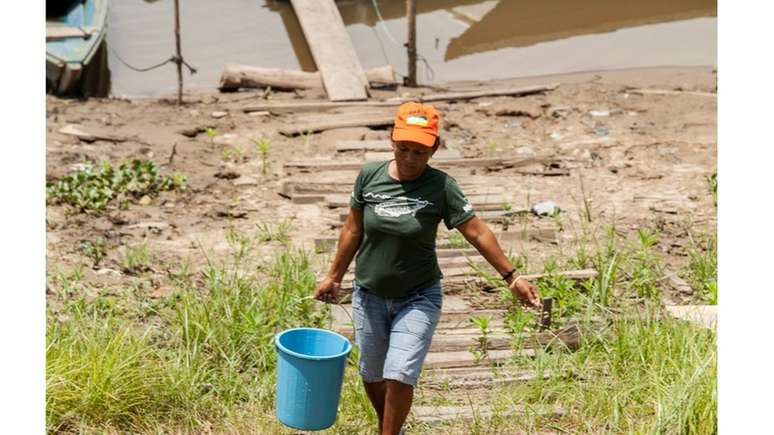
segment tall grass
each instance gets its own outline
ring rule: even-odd
[[[272,338],[278,331],[297,326],[328,327],[330,319],[327,305],[318,311],[309,297],[314,288],[317,257],[284,243],[269,263],[257,263],[256,246],[265,241],[260,233],[249,235],[230,229],[225,236],[233,251],[229,258],[211,259],[197,272],[185,265],[170,280],[175,290],[161,300],[148,301],[141,291],[101,292],[94,300],[86,297],[78,270],[53,275],[47,334],[47,426],[50,433],[292,433],[273,417],[275,353]],[[567,412],[561,417],[546,417],[534,412],[516,416],[477,417],[473,422],[457,421],[440,426],[410,423],[409,433],[580,433],[709,434],[717,432],[717,357],[715,332],[664,315],[660,302],[660,286],[664,284],[656,232],[641,230],[626,241],[611,226],[600,235],[585,233],[575,251],[547,259],[543,268],[550,276],[537,282],[542,295],[555,298],[555,328],[574,321],[582,332],[579,346],[571,351],[558,345],[539,351],[536,357],[516,356],[509,365],[538,374],[535,379],[491,388],[486,399],[469,397],[470,406],[492,405],[501,410],[517,404],[531,410],[557,406]],[[338,421],[329,433],[359,434],[372,432],[377,423],[356,371],[357,348],[347,364]],[[511,304],[505,319],[506,330],[514,336],[513,349],[522,349],[521,331],[537,328],[534,315],[518,309],[508,292],[502,292],[504,304]],[[704,238],[697,237],[696,259],[689,269],[699,278],[710,280],[716,276],[716,262]],[[595,267],[599,275],[581,283],[559,276],[559,269]],[[139,304],[150,307],[140,315],[131,307]],[[455,397],[443,397],[451,404]]]
[[[272,339],[277,332],[293,326],[322,326],[328,310],[315,310],[309,297],[316,283],[310,257],[303,251],[289,248],[276,254],[271,264],[260,269],[241,264],[207,264],[200,275],[177,279],[178,291],[161,304],[155,316],[142,323],[129,321],[121,304],[134,304],[135,300],[106,303],[104,297],[87,303],[83,297],[66,299],[58,315],[50,314],[47,331],[47,426],[51,432],[92,432],[110,429],[125,432],[178,431],[196,433],[207,427],[228,423],[257,408],[267,412],[272,406],[276,357]],[[239,259],[248,262],[249,255]]]

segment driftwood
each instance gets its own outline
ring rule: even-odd
[[[309,72],[258,67],[233,64],[228,64],[222,71],[218,87],[222,92],[235,91],[241,88],[262,88],[269,87],[282,90],[305,89],[323,89],[323,83],[319,72]],[[398,85],[392,67],[388,65],[366,70],[366,78],[373,87]],[[331,103],[332,107],[340,107],[348,103]],[[249,112],[261,110],[243,110]]]

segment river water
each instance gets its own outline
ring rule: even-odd
[[[714,0],[417,0],[417,46],[421,59],[418,66],[418,81],[426,84],[457,80],[477,80],[635,67],[717,65],[717,7]],[[183,57],[199,71],[194,76],[184,73],[185,89],[215,89],[222,67],[228,63],[312,71],[316,69],[295,14],[287,1],[268,0],[181,0],[181,33]],[[113,96],[155,96],[176,91],[176,69],[171,63],[149,72],[135,72],[123,63],[141,68],[159,63],[174,54],[173,0],[113,0],[111,4],[107,37]],[[407,74],[405,0],[338,0],[337,4],[362,66],[368,68],[390,64],[401,75]]]

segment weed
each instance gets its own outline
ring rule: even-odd
[[[291,219],[284,219],[276,224],[266,223],[260,223],[256,224],[256,237],[259,242],[266,242],[277,241],[283,244],[287,244],[289,241],[289,231],[291,227]]]
[[[89,167],[77,170],[60,180],[47,184],[47,202],[52,203],[66,203],[81,212],[103,212],[110,201],[123,195],[129,195],[135,198],[139,198],[145,195],[155,195],[162,191],[184,188],[186,179],[184,175],[177,173],[167,176],[160,175],[158,166],[155,162],[147,160],[133,160],[128,163],[122,163],[118,168],[114,168],[109,162],[102,162],[99,172],[95,172]]]
[[[144,241],[140,243],[126,248],[121,256],[121,265],[124,271],[131,274],[143,272],[149,269],[153,258],[146,243]]]
[[[688,252],[689,260],[687,273],[689,281],[694,289],[702,299],[708,303],[717,303],[717,236],[709,234],[701,234],[695,235],[689,232],[689,243]]]
[[[208,127],[205,129],[205,133],[210,140],[210,146],[213,147],[214,145],[214,139],[217,135],[218,133],[216,129],[214,128]]]
[[[81,247],[81,251],[87,258],[91,259],[92,263],[92,267],[97,267],[100,263],[103,258],[107,255],[107,251],[106,242],[100,236],[93,241],[86,241],[82,243]]]
[[[492,319],[491,316],[474,316],[469,319],[475,326],[479,328],[479,335],[476,339],[476,345],[469,348],[469,350],[473,355],[476,362],[477,363],[488,357],[489,336],[492,332],[490,325]]]
[[[227,147],[223,148],[221,152],[221,160],[225,162],[232,162],[239,163],[245,161],[245,151],[242,147],[238,146],[231,147]]]
[[[717,173],[712,173],[714,174],[705,177],[708,187],[708,191],[712,196],[714,205],[717,207]]]
[[[260,153],[262,164],[262,171],[263,175],[267,175],[268,161],[268,155],[270,144],[270,140],[266,138],[262,138],[259,140],[251,139],[258,147]]]

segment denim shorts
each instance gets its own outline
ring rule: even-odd
[[[429,286],[405,297],[392,299],[384,298],[371,292],[354,282],[352,305],[356,342],[360,350],[359,372],[364,382],[371,383],[389,379],[416,387],[423,363],[430,347],[433,334],[441,315],[442,301],[442,288],[439,280]]]

